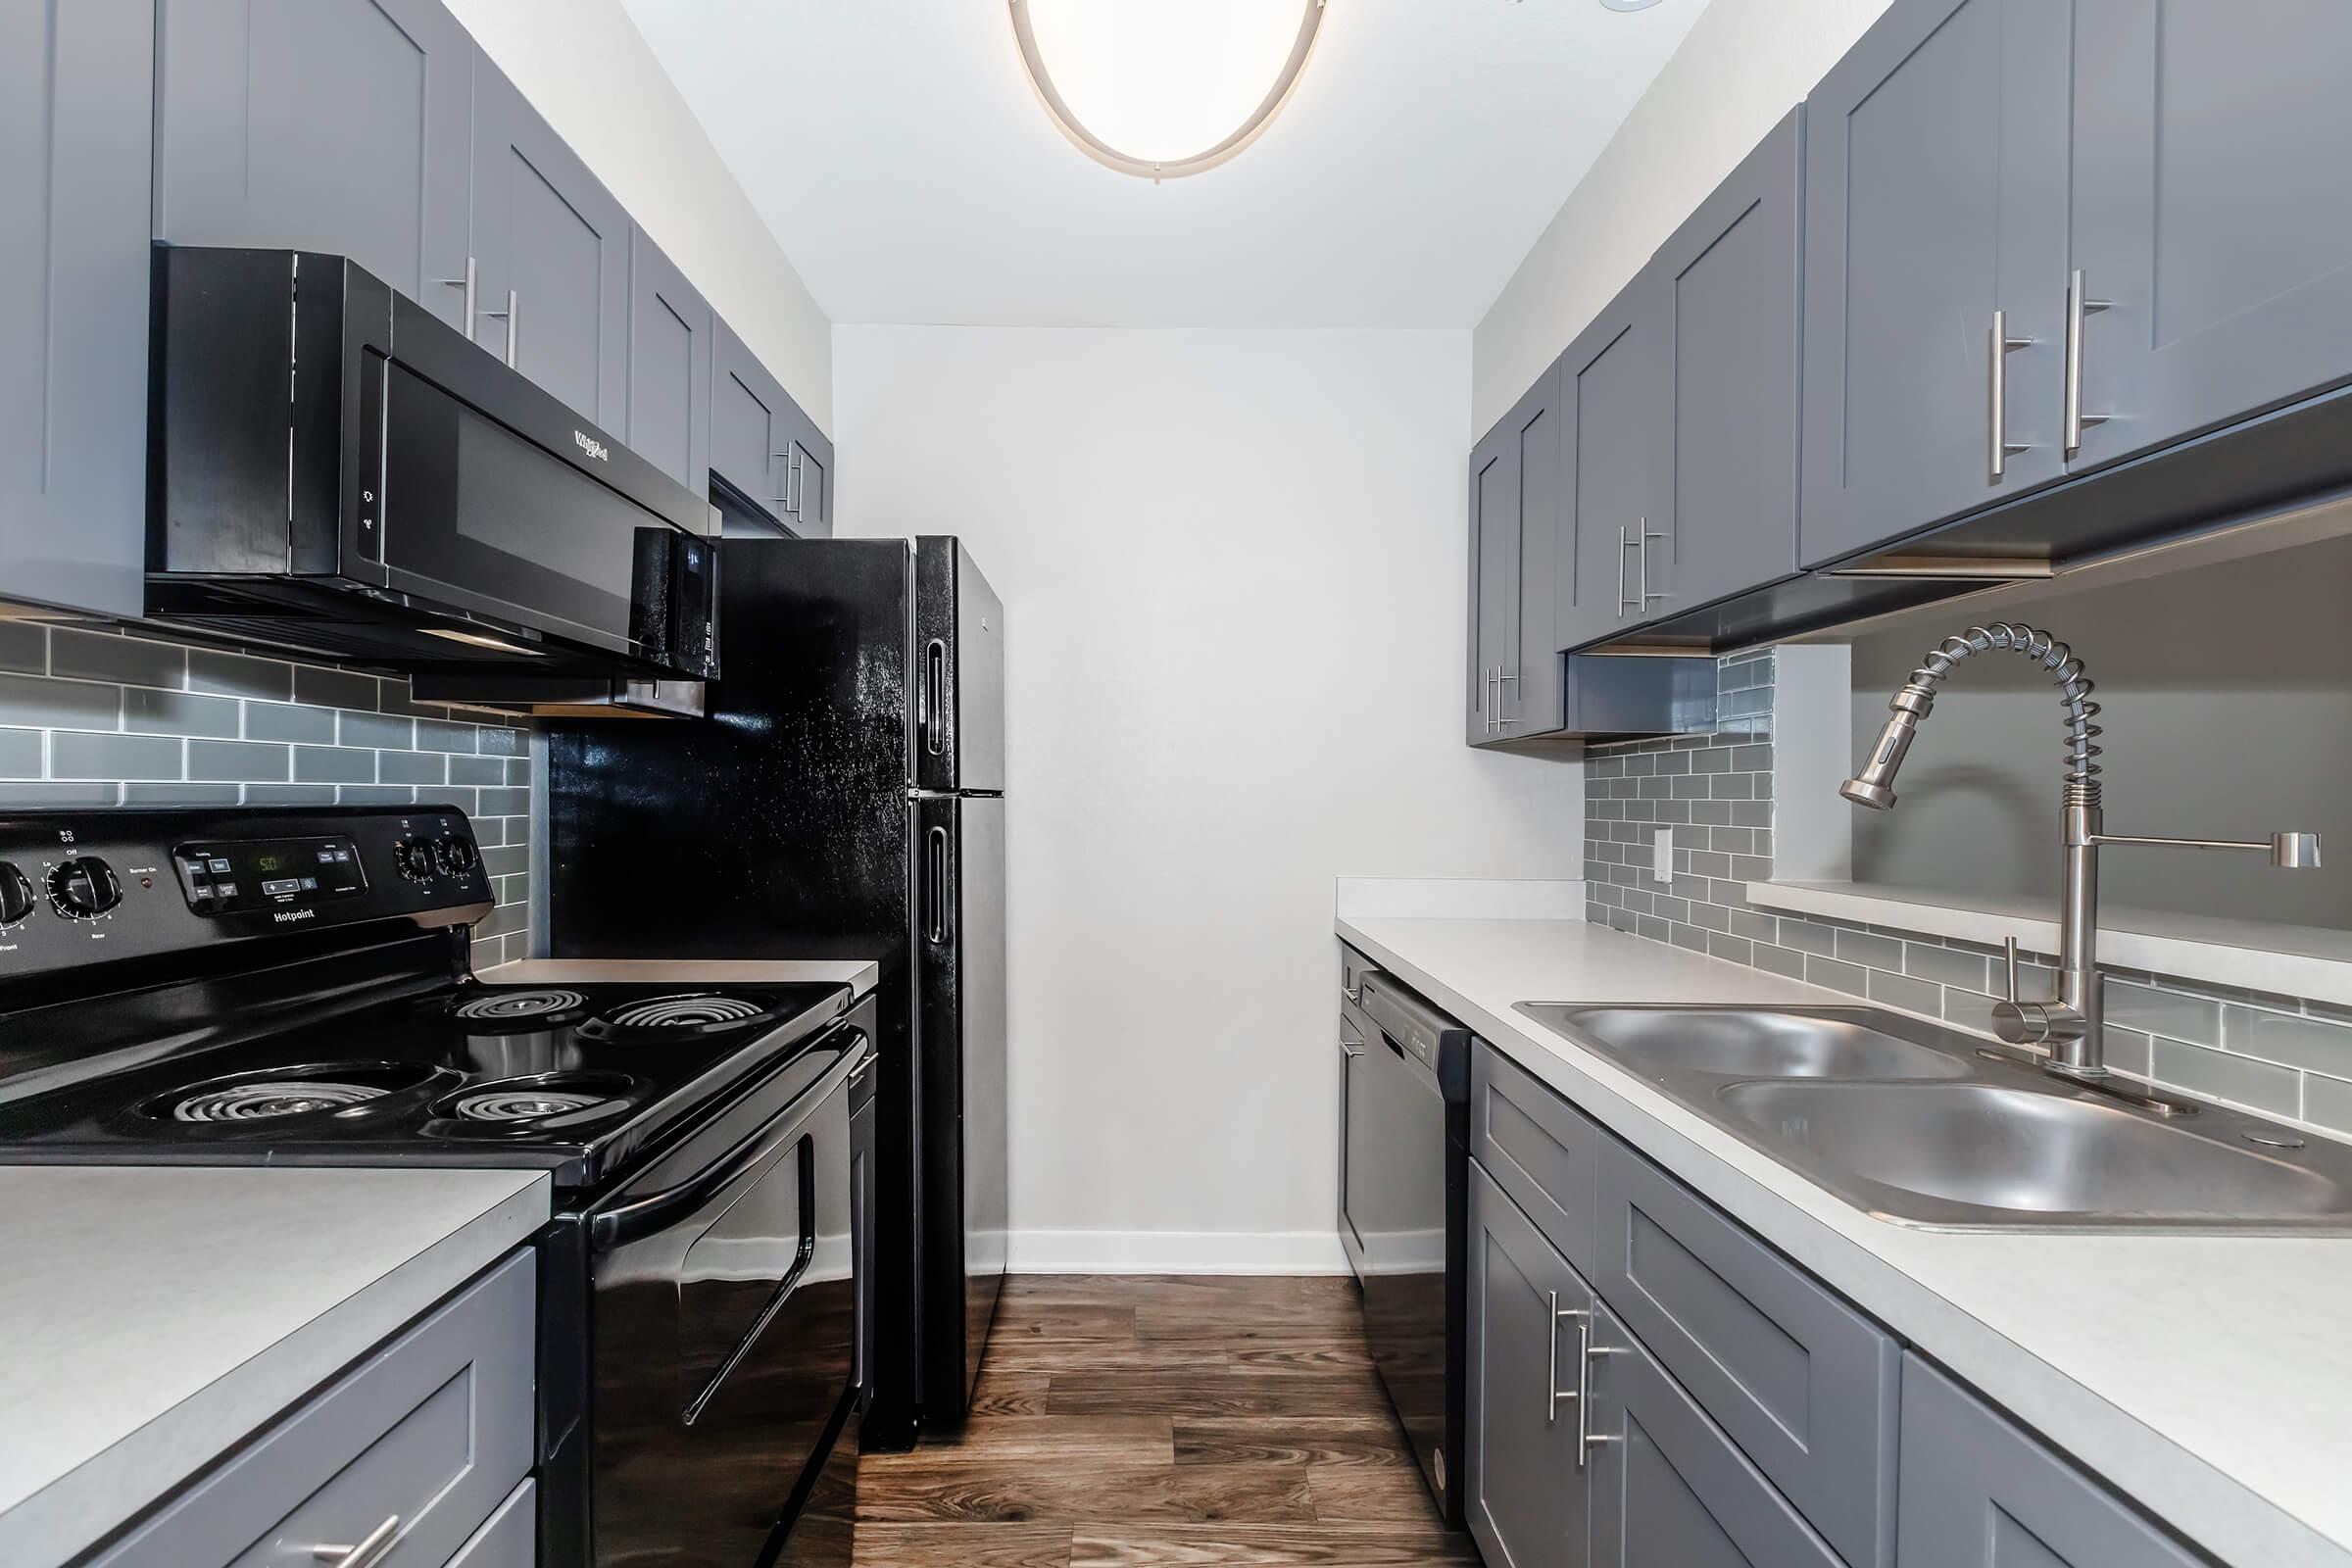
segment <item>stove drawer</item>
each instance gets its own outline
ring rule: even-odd
[[[332,1561],[325,1548],[367,1546],[356,1562],[369,1568],[444,1568],[524,1479],[532,1466],[536,1257],[525,1249],[434,1311],[201,1480],[94,1564],[93,1568],[272,1568]]]

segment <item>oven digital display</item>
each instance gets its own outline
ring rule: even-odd
[[[289,907],[363,895],[368,887],[355,841],[340,837],[179,846],[172,855],[188,906],[199,913],[213,915]]]

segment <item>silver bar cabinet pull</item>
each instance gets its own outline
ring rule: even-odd
[[[1571,1319],[1579,1323],[1580,1337],[1579,1366],[1584,1365],[1582,1352],[1589,1331],[1588,1313],[1574,1308],[1561,1309],[1557,1290],[1546,1292],[1549,1318],[1548,1346],[1546,1425],[1556,1424],[1558,1404],[1564,1399],[1578,1404],[1580,1433],[1583,1427],[1582,1413],[1586,1384],[1581,1372],[1576,1389],[1563,1391],[1559,1387],[1557,1324]],[[1580,1446],[1579,1467],[1582,1462]]]
[[[1629,601],[1625,593],[1625,555],[1627,551],[1636,548],[1628,529],[1621,526],[1619,530],[1620,547],[1617,556],[1617,597],[1616,613],[1621,619],[1629,607],[1639,609],[1639,601]]]
[[[1639,611],[1645,611],[1650,602],[1668,597],[1662,592],[1654,592],[1648,588],[1649,577],[1648,557],[1649,540],[1665,538],[1665,533],[1647,530],[1647,517],[1641,518],[1639,587],[1640,593]]]
[[[340,1568],[370,1568],[385,1557],[394,1544],[401,1522],[400,1516],[396,1514],[384,1520],[356,1544],[318,1544],[311,1549],[314,1560]]]
[[[503,320],[506,324],[506,341],[504,362],[511,369],[516,366],[516,346],[518,322],[518,291],[509,289],[506,310],[480,313],[486,318]]]
[[[2013,337],[2008,333],[2005,310],[1993,311],[1989,334],[1989,473],[1992,480],[1997,481],[2004,477],[2007,458],[2031,450],[2030,444],[2012,443],[2006,439],[2006,355],[2018,349],[2032,346],[2035,340],[2030,337]]]
[[[2114,301],[2087,299],[2084,270],[2079,268],[2072,270],[2067,292],[2065,337],[2064,456],[2071,460],[2080,452],[2083,428],[2106,422],[2110,416],[2083,413],[2082,404],[2083,362],[2083,321],[2085,315],[2110,309]]]
[[[466,259],[463,276],[459,278],[447,278],[439,280],[446,286],[460,287],[463,291],[463,330],[468,341],[473,339],[476,327],[478,275],[476,258],[469,255]]]

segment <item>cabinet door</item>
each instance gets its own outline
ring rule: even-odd
[[[140,612],[145,550],[150,157],[153,12],[147,0],[0,0],[8,46],[0,52],[0,191],[12,216],[0,247],[0,587],[10,598],[115,615]]]
[[[2069,5],[2055,0],[1898,0],[1820,83],[1807,103],[1801,564],[1815,567],[2058,477],[2065,231]],[[2007,349],[1993,345],[1994,312],[2005,312]],[[1996,377],[2005,394],[2001,419],[1991,417]]]
[[[1900,1568],[2193,1568],[2199,1560],[2051,1450],[1920,1358],[1907,1355],[1903,1372],[1898,1561]]]
[[[2259,25],[2228,0],[2077,0],[2072,264],[2082,270],[2086,297],[2111,302],[2081,319],[2082,409],[2105,421],[2082,428],[2077,467],[2141,451],[2352,379],[2352,205],[2339,198],[2352,146],[2352,99],[2343,91],[2342,63],[2352,56],[2352,8],[2315,1],[2265,8]]]
[[[1669,505],[1670,420],[1659,273],[1645,270],[1573,343],[1560,365],[1564,530],[1574,549],[1562,549],[1555,590],[1558,645],[1569,650],[1630,630],[1655,612],[1675,609],[1655,575]],[[1643,601],[1643,537],[1651,549],[1649,598]]]
[[[1467,1363],[1468,1524],[1489,1568],[1580,1568],[1588,1559],[1588,1499],[1574,1380],[1581,1347],[1580,1324],[1588,1329],[1594,1303],[1589,1289],[1482,1167],[1470,1165]]]
[[[726,322],[716,320],[713,333],[711,470],[737,492],[780,520],[786,494],[782,479],[784,468],[777,457],[789,435],[785,422],[789,402],[780,385]]]
[[[626,438],[631,447],[698,495],[707,495],[710,469],[712,314],[682,274],[641,230],[633,230],[631,241]]]
[[[787,395],[784,406],[786,434],[778,448],[779,497],[777,504],[791,529],[802,538],[831,537],[833,444]]]
[[[1468,642],[1470,655],[1467,740],[1474,746],[1502,738],[1501,717],[1508,710],[1501,697],[1499,675],[1516,651],[1519,586],[1516,574],[1521,530],[1519,456],[1509,416],[1473,452],[1470,467]]]
[[[1791,576],[1795,570],[1801,271],[1802,108],[1792,111],[1678,230],[1652,261],[1662,297],[1673,450],[1665,539],[1652,541],[1651,587],[1665,589],[1660,611],[1688,609]]]
[[[630,223],[626,214],[492,61],[476,51],[473,85],[473,227],[480,292],[476,338],[583,416],[624,439]]]
[[[1594,1312],[1592,1383],[1591,1562],[1597,1568],[1841,1568],[1840,1560],[1604,1305]]]
[[[1492,665],[1493,728],[1485,731],[1486,739],[1517,739],[1558,730],[1561,712],[1559,662],[1554,631],[1555,553],[1560,535],[1561,444],[1555,372],[1546,371],[1482,444],[1474,464],[1473,517],[1483,671]]]
[[[462,329],[469,221],[471,84],[475,51],[469,36],[437,0],[159,0],[156,97],[162,118],[155,143],[154,235],[175,244],[308,249],[345,256]]]

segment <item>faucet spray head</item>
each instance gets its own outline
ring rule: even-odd
[[[1890,786],[1917,732],[1917,722],[1933,710],[1934,692],[1914,684],[1907,684],[1890,702],[1891,714],[1873,747],[1869,762],[1857,774],[1840,785],[1839,794],[1852,803],[1879,810],[1889,810],[1898,799]]]

